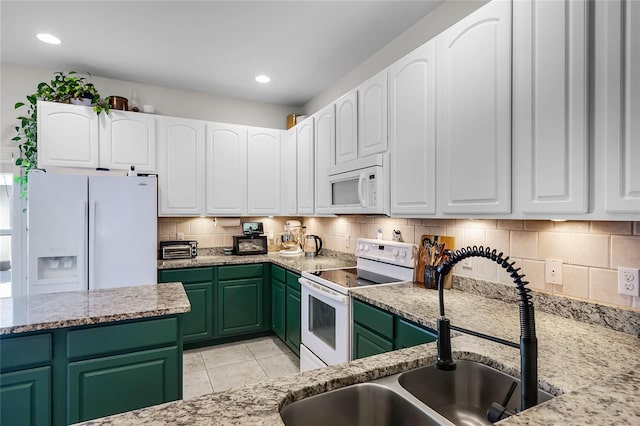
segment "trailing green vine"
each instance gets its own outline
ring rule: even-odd
[[[80,76],[74,71],[69,71],[67,75],[63,72],[56,72],[53,79],[49,83],[43,82],[38,84],[36,93],[26,96],[27,102],[17,102],[13,109],[17,109],[27,106],[27,113],[18,117],[20,125],[15,127],[17,135],[11,139],[19,145],[20,156],[14,163],[22,168],[22,174],[15,176],[15,182],[21,186],[20,197],[26,197],[28,182],[28,176],[31,170],[37,169],[37,104],[38,100],[68,103],[73,99],[90,99],[94,110],[98,115],[102,112],[109,113],[109,97],[102,98],[93,84],[84,77]]]

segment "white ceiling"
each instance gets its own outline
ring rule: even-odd
[[[1,24],[1,61],[65,71],[73,70],[99,76],[251,100],[294,106],[302,106],[441,4],[444,0],[341,1],[54,1],[3,0],[0,4]],[[37,40],[35,34],[42,32],[52,33],[63,41],[57,46],[47,45]],[[255,82],[254,77],[262,73],[269,75],[272,82],[264,86]]]

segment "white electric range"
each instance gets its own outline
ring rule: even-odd
[[[351,304],[349,294],[349,288],[379,285],[390,285],[414,280],[416,246],[409,243],[362,238],[357,240],[356,251],[357,267],[329,269],[303,273],[299,281],[301,285],[301,327],[300,370],[305,371],[329,365],[333,365],[351,360]]]

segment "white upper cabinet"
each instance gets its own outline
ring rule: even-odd
[[[45,168],[50,166],[57,167],[84,167],[95,168],[99,167],[99,118],[92,108],[58,103],[39,101],[37,105],[38,119],[38,168]]]
[[[515,203],[517,210],[523,213],[583,213],[588,211],[588,134],[587,126],[588,108],[587,102],[588,70],[587,6],[585,0],[520,0],[513,3],[514,12],[513,53],[514,57],[513,74],[513,128]]]
[[[213,215],[225,215],[238,216],[246,213],[247,163],[247,127],[218,123],[206,123],[206,213]]]
[[[389,69],[389,139],[390,163],[390,212],[394,215],[406,214],[411,215],[431,214],[435,212],[436,163],[435,158],[435,51],[433,42],[428,42],[395,63]]]
[[[282,215],[297,215],[297,129],[298,128],[294,127],[283,133],[282,160],[281,188],[282,194]]]
[[[387,152],[387,96],[388,92],[387,87],[387,70],[384,70],[371,78],[362,84],[357,88],[358,98],[358,157],[363,157],[379,153]]]
[[[437,37],[437,157],[438,211],[445,214],[492,213],[510,213],[511,206],[511,1],[493,1],[484,6],[451,27]]]
[[[328,170],[331,165],[331,148],[335,142],[335,106],[331,104],[313,115],[315,122],[315,213],[320,214],[331,214],[331,188],[329,182],[329,177]]]
[[[332,165],[339,164],[358,159],[358,98],[356,90],[353,90],[340,98],[335,103],[335,126],[336,130],[335,141],[335,156]]]
[[[248,135],[247,178],[247,213],[251,215],[280,215],[281,203],[281,185],[280,181],[281,165],[281,131],[275,129],[249,128]]]
[[[109,114],[100,114],[100,165],[105,168],[119,170],[128,170],[132,164],[138,173],[156,173],[156,153],[155,116],[141,113],[111,110]]]
[[[601,207],[609,217],[624,219],[639,220],[640,208],[640,33],[640,2],[629,0],[600,1],[595,3],[595,61],[594,125],[595,165],[599,172],[596,176],[599,194],[603,200]]]
[[[198,216],[204,213],[205,205],[205,125],[202,121],[168,117],[157,117],[158,141],[158,216]]]
[[[294,127],[297,129],[297,192],[298,214],[314,214],[314,117],[310,116]]]

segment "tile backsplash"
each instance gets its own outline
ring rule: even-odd
[[[640,309],[640,298],[617,294],[617,267],[640,268],[640,222],[569,221],[561,222],[542,220],[468,220],[446,219],[412,219],[354,215],[335,217],[308,217],[298,218],[307,228],[308,233],[320,235],[326,248],[354,254],[355,240],[360,237],[375,238],[378,227],[382,229],[384,239],[391,239],[393,230],[400,230],[404,241],[413,243],[417,242],[422,234],[450,235],[456,238],[456,248],[477,245],[489,246],[507,254],[521,266],[530,283],[530,287],[535,290],[609,304]],[[185,239],[197,239],[200,247],[231,246],[233,234],[241,234],[241,227],[216,227],[213,218],[158,218],[158,240],[175,239],[178,232],[184,233]],[[459,263],[454,270],[456,274],[489,280],[510,283],[510,279],[497,264],[481,258],[473,258],[471,268],[464,268]],[[563,260],[563,285],[545,284],[544,267],[546,258]],[[288,218],[279,217],[269,218],[242,218],[247,221],[255,220],[264,222],[265,234],[274,236],[270,243],[274,248]]]

